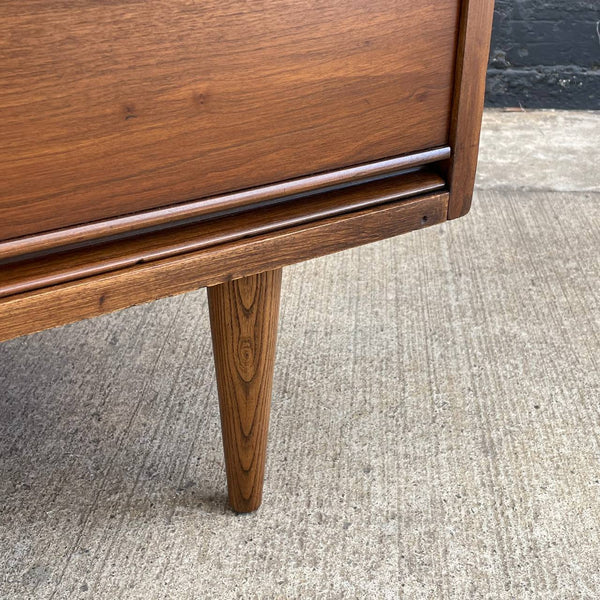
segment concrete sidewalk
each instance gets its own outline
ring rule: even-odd
[[[486,113],[477,193],[471,214],[466,219],[292,267],[285,271],[264,506],[256,514],[240,517],[226,511],[225,482],[205,291],[200,291],[4,343],[0,350],[0,599],[221,599],[246,598],[567,599],[600,597],[600,285],[600,195],[599,158],[600,113]]]

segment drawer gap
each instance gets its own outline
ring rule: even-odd
[[[158,260],[287,228],[361,210],[370,207],[434,192],[445,188],[445,181],[431,166],[398,175],[319,193],[272,203],[235,213],[156,231],[147,231],[135,236],[49,252],[42,252],[19,258],[14,257],[0,261],[0,298]]]

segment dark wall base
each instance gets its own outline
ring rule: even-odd
[[[490,68],[488,72],[486,96],[486,105],[490,107],[519,107],[531,109],[540,108],[553,108],[591,110],[600,110],[600,71],[590,71],[575,67],[539,67],[535,68],[507,69]]]
[[[521,106],[525,108],[553,108],[600,109],[600,6],[597,0],[496,0],[494,25],[486,101],[489,106]]]

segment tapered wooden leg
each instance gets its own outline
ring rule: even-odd
[[[261,504],[272,387],[282,272],[278,269],[208,288],[208,297],[219,399],[229,498],[232,508],[237,512],[252,512]]]

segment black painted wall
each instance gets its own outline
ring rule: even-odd
[[[600,109],[600,0],[496,0],[491,56],[489,64],[486,105],[498,107],[549,108]]]

